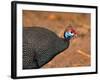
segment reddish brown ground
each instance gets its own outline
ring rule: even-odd
[[[90,22],[90,14],[78,13],[64,13],[52,12],[48,12],[32,11],[23,11],[23,26],[26,27],[31,27],[38,26],[48,28],[50,30],[54,31],[59,37],[63,37],[63,33],[65,29],[70,24],[75,28],[78,34],[78,36],[74,39],[71,40],[71,44],[70,44],[69,48],[62,52],[54,58],[50,62],[43,66],[43,68],[48,68],[63,67],[67,67],[84,66],[90,66],[90,57],[91,59],[90,54],[91,56],[90,48],[91,44],[90,46],[90,28],[91,30],[90,25],[91,27]]]

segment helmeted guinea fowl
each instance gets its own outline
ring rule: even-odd
[[[36,69],[41,67],[47,63],[51,60],[54,58],[52,57],[54,57],[62,51],[68,48],[69,46],[70,41],[71,37],[75,36],[74,35],[74,32],[65,32],[64,35],[65,38],[63,39],[64,38],[60,38],[56,35],[57,34],[47,29],[38,27],[33,27],[27,28],[29,27],[24,27],[23,30],[23,69]]]

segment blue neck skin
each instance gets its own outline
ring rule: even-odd
[[[74,35],[74,33],[69,32],[65,32],[64,35],[65,40],[70,40]]]

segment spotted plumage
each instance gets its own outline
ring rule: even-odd
[[[60,38],[53,32],[47,29],[38,27],[33,27],[27,28],[29,27],[24,27],[23,30],[23,69],[36,69],[41,67],[47,63],[51,60],[58,54],[62,51],[68,48],[69,44],[69,41],[63,40],[65,39]]]

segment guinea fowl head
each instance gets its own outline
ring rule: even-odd
[[[64,39],[67,41],[74,37],[75,35],[76,37],[76,32],[74,28],[71,26],[69,26],[68,29],[65,29],[64,34]]]

